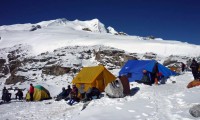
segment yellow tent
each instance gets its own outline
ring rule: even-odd
[[[84,67],[74,79],[73,79],[72,83],[75,84],[79,89],[82,85],[84,88],[85,93],[87,91],[89,87],[94,87],[98,88],[101,92],[103,92],[108,83],[109,83],[115,80],[116,78],[113,74],[108,71],[104,66],[100,65],[99,66],[89,67]]]
[[[35,86],[34,85],[34,89],[33,100],[35,101],[39,101],[49,99],[51,99],[49,91],[44,88],[43,86],[39,85]],[[28,91],[26,95],[26,100],[29,101],[30,99],[30,95]]]

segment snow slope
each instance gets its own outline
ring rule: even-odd
[[[17,120],[15,119],[22,120],[26,119],[33,120],[37,120],[41,119],[46,120],[52,119],[53,120],[85,120],[83,119],[92,120],[119,120],[123,119],[130,120],[192,120],[196,119],[189,114],[189,108],[199,103],[200,96],[199,95],[200,90],[199,87],[189,89],[185,88],[192,78],[191,72],[187,72],[179,76],[170,78],[165,85],[158,85],[148,86],[141,84],[131,83],[131,87],[132,95],[124,98],[119,98],[113,99],[108,97],[104,95],[101,99],[96,99],[90,102],[88,106],[82,112],[83,103],[79,103],[72,106],[67,105],[67,102],[63,100],[59,101],[50,100],[39,102],[22,102],[18,101],[7,104],[0,105],[1,107],[0,115],[2,119]],[[50,86],[45,86],[52,92],[53,92]],[[176,83],[172,83],[171,80],[176,81]]]
[[[94,19],[90,21],[79,21],[77,20],[73,21],[69,21],[65,19],[56,19],[58,20],[45,21],[35,24],[20,24],[8,26],[0,26],[0,34],[1,38],[0,43],[0,48],[11,47],[17,44],[26,44],[31,45],[35,54],[37,54],[48,51],[52,51],[57,48],[65,46],[86,45],[104,45],[113,47],[118,48],[124,50],[128,52],[139,53],[151,52],[156,53],[160,55],[166,56],[173,55],[190,56],[192,57],[199,56],[200,46],[181,42],[177,41],[172,41],[159,39],[151,40],[146,40],[142,37],[134,36],[128,36],[112,35],[106,32],[106,30],[104,26],[98,19]],[[29,31],[32,25],[41,25],[42,28],[35,31]],[[82,28],[88,28],[93,32],[87,31],[83,31]]]

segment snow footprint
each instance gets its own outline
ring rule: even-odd
[[[186,103],[182,100],[184,99],[177,98],[177,103],[180,105],[184,105]]]
[[[179,114],[184,112],[183,111],[178,111],[175,113]]]
[[[147,104],[146,108],[154,108],[152,106],[148,106]]]
[[[140,118],[142,116],[138,115],[136,116],[134,117],[136,118]]]
[[[123,108],[119,107],[116,107],[116,109],[121,110]]]
[[[142,114],[142,115],[147,117],[148,115],[149,114],[143,113]]]
[[[135,110],[128,110],[128,112],[135,112]]]

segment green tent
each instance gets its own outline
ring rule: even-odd
[[[38,86],[34,86],[34,91],[33,100],[35,101],[39,101],[48,99],[52,99],[51,98],[49,91],[42,86],[40,85],[36,85]],[[26,100],[29,101],[30,101],[30,95],[28,91],[26,95]]]

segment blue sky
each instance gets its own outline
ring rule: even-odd
[[[1,0],[0,3],[0,25],[7,25],[21,23],[35,23],[46,20],[50,20],[60,18],[65,18],[69,20],[73,20],[77,19],[82,20],[88,20],[96,18],[100,20],[106,27],[110,26],[114,27],[118,31],[122,31],[127,33],[130,35],[147,36],[151,35],[162,38],[168,40],[177,40],[181,41],[200,45],[200,0]]]

